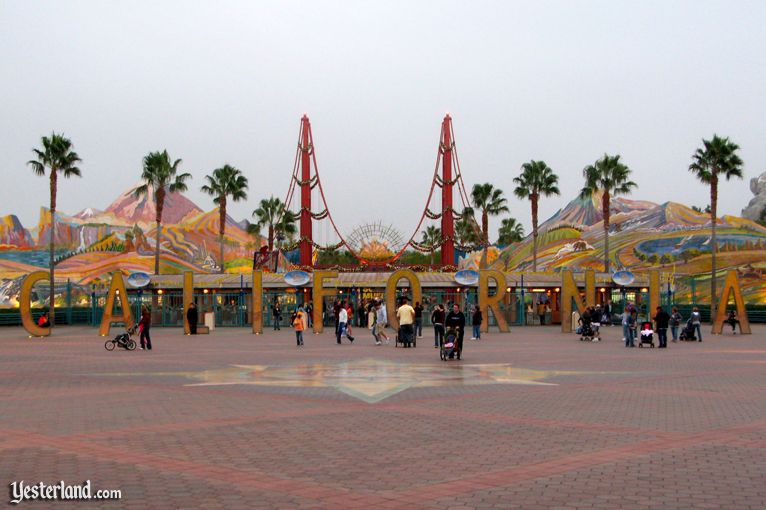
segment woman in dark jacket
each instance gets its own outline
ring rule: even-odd
[[[150,334],[151,318],[150,312],[146,306],[142,306],[140,323],[139,324],[141,328],[140,341],[140,346],[141,350],[145,349],[150,350],[152,349]]]
[[[191,335],[197,335],[198,317],[198,312],[195,304],[191,302],[189,308],[187,311],[187,321],[189,325],[189,330]]]
[[[445,331],[444,327],[445,317],[445,311],[441,304],[437,304],[434,309],[431,316],[431,323],[433,324],[435,336],[434,345],[435,348],[439,348],[444,340],[444,335]]]

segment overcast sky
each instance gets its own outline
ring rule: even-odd
[[[687,171],[691,156],[703,137],[726,134],[742,147],[746,179],[721,185],[719,211],[737,215],[750,198],[748,179],[766,170],[766,2],[693,1],[375,2],[6,1],[0,2],[0,214],[17,213],[25,226],[36,226],[40,206],[48,204],[48,185],[25,165],[42,135],[64,131],[82,158],[83,179],[59,183],[59,210],[72,214],[86,207],[104,208],[121,192],[137,182],[145,153],[166,148],[194,178],[189,196],[206,210],[214,206],[199,190],[203,176],[226,161],[242,169],[251,182],[250,201],[230,207],[236,220],[249,215],[260,198],[273,194],[283,197],[289,183],[301,115],[306,111],[311,118],[321,176],[332,212],[343,231],[375,218],[395,224],[405,235],[413,231],[422,211],[432,175],[441,119],[451,111],[466,185],[488,181],[506,190],[512,214],[529,227],[529,204],[512,198],[512,180],[525,160],[543,159],[560,175],[562,196],[541,202],[541,220],[573,198],[582,186],[582,168],[606,152],[622,154],[640,188],[630,198],[707,205],[710,192]]]

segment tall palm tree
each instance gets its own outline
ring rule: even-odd
[[[516,219],[511,217],[512,218],[505,218],[501,221],[501,225],[498,231],[498,243],[502,245],[508,245],[523,240],[524,236],[524,231],[523,227]]]
[[[242,175],[241,171],[227,164],[214,170],[212,175],[204,176],[208,183],[202,186],[200,190],[214,197],[213,201],[219,208],[219,232],[220,254],[220,272],[225,273],[224,252],[224,240],[226,217],[227,201],[227,197],[230,196],[234,202],[247,199],[248,182],[246,177]]]
[[[269,252],[273,252],[274,241],[277,235],[288,236],[296,233],[297,230],[295,225],[296,215],[289,211],[280,199],[272,196],[271,198],[261,200],[258,208],[252,212],[252,216],[257,220],[255,224],[258,229],[268,227],[268,246]]]
[[[728,137],[724,138],[714,135],[711,140],[703,140],[703,148],[698,148],[692,157],[693,162],[688,168],[700,181],[710,186],[710,212],[712,227],[711,241],[712,245],[711,298],[711,313],[714,318],[717,310],[716,303],[717,299],[716,276],[717,267],[716,263],[717,241],[716,233],[718,188],[719,177],[724,176],[727,181],[734,177],[742,178],[742,168],[743,162],[737,153],[739,146],[730,141]]]
[[[581,191],[580,196],[583,199],[591,198],[594,194],[601,193],[603,224],[605,240],[604,249],[604,270],[606,274],[610,272],[609,248],[610,204],[611,197],[628,194],[638,185],[629,179],[631,170],[620,161],[620,155],[610,156],[606,154],[593,164],[584,168],[585,185]]]
[[[178,159],[171,163],[167,150],[160,152],[152,152],[143,158],[143,169],[141,178],[145,183],[134,190],[135,196],[139,197],[148,194],[151,188],[154,192],[156,215],[155,275],[160,274],[160,244],[162,231],[161,227],[164,203],[167,193],[183,192],[188,189],[186,182],[192,176],[188,173],[178,174],[178,168],[182,161]]]
[[[494,216],[510,211],[506,205],[507,201],[503,196],[503,191],[489,183],[474,185],[471,194],[471,200],[474,207],[481,211],[481,238],[483,249],[481,267],[485,269],[487,262],[487,249],[489,245],[488,230],[488,219],[490,215]]]
[[[437,246],[441,244],[442,240],[441,229],[438,227],[431,225],[426,228],[422,233],[422,243],[430,247],[430,264],[433,265],[434,263],[434,254]]]
[[[553,171],[544,161],[537,161],[533,160],[522,165],[522,173],[512,180],[518,185],[513,192],[517,197],[523,199],[528,198],[531,202],[533,237],[533,271],[537,271],[537,251],[538,229],[538,209],[539,197],[544,196],[559,195],[560,193],[558,186],[558,177]]]
[[[75,165],[82,160],[74,150],[71,141],[62,134],[57,134],[53,132],[50,137],[41,137],[42,149],[32,149],[37,159],[31,160],[27,163],[38,176],[45,176],[45,168],[49,169],[50,196],[49,272],[50,284],[49,307],[49,322],[52,328],[55,321],[55,282],[54,277],[55,237],[55,219],[57,199],[57,182],[59,173],[67,179],[74,176],[81,177],[81,170]]]
[[[454,223],[456,241],[460,244],[466,246],[472,246],[479,245],[481,241],[480,227],[475,220],[473,208],[469,207],[465,207],[462,212],[459,219]]]

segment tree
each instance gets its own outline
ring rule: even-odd
[[[524,230],[522,225],[514,218],[505,218],[501,221],[501,225],[498,231],[498,244],[506,246],[524,239]]]
[[[474,207],[481,211],[481,240],[483,248],[481,267],[485,269],[487,262],[487,249],[489,245],[488,232],[488,219],[490,215],[494,216],[510,211],[506,205],[507,201],[503,196],[503,191],[500,189],[495,189],[493,185],[488,183],[474,185],[471,194],[471,200]]]
[[[188,190],[186,181],[192,178],[189,173],[178,174],[178,168],[182,161],[178,159],[171,163],[167,150],[148,153],[143,160],[143,169],[141,178],[145,183],[134,190],[135,196],[139,197],[148,194],[150,189],[154,191],[156,219],[155,275],[160,274],[160,246],[162,230],[161,225],[165,198],[168,193],[182,192]]]
[[[463,248],[475,246],[479,245],[481,241],[480,227],[475,220],[473,208],[465,207],[462,212],[459,219],[455,223],[455,235],[457,243]]]
[[[434,263],[434,254],[436,250],[436,246],[440,245],[442,241],[441,229],[435,226],[431,225],[426,228],[422,233],[422,243],[430,248],[430,264],[433,265]]]
[[[220,254],[220,272],[225,273],[224,252],[224,240],[227,204],[227,197],[230,196],[234,202],[245,200],[247,196],[248,182],[246,177],[242,175],[241,171],[225,163],[224,166],[214,170],[212,175],[204,176],[208,183],[202,186],[200,190],[214,197],[213,201],[219,208],[219,232]]]
[[[541,196],[559,195],[558,181],[558,177],[553,171],[544,161],[537,161],[533,160],[522,165],[522,173],[513,180],[517,185],[513,193],[519,198],[524,199],[528,198],[531,202],[533,237],[533,271],[537,271],[537,251],[538,229],[538,203]]]
[[[283,237],[295,234],[297,230],[295,224],[297,216],[288,210],[283,202],[279,198],[273,197],[261,200],[258,208],[252,212],[252,216],[257,220],[255,224],[258,229],[268,227],[268,246],[269,252],[273,252],[274,241],[276,237]]]
[[[606,154],[593,164],[584,168],[585,185],[581,191],[580,197],[584,199],[591,198],[594,194],[601,193],[604,236],[604,269],[605,273],[610,273],[609,248],[610,204],[611,197],[628,194],[638,185],[629,179],[631,170],[620,161],[620,155],[610,156]]]
[[[32,148],[36,158],[27,162],[37,176],[45,176],[46,167],[49,172],[50,212],[49,257],[49,275],[50,283],[49,306],[49,322],[52,328],[55,323],[55,264],[54,260],[55,254],[55,220],[57,200],[57,182],[59,173],[67,179],[74,176],[81,177],[81,170],[75,165],[82,160],[74,150],[71,141],[62,134],[57,134],[53,132],[50,137],[42,136],[41,141],[43,150]]]
[[[711,275],[711,316],[715,317],[717,308],[716,303],[716,277],[717,267],[716,263],[717,241],[716,231],[717,217],[717,206],[719,177],[724,176],[727,181],[734,177],[742,178],[742,167],[743,163],[737,152],[740,146],[730,141],[728,137],[724,138],[714,135],[711,140],[703,140],[703,148],[698,148],[692,156],[692,163],[688,168],[699,180],[710,187],[710,213],[712,228],[711,238],[712,248]]]

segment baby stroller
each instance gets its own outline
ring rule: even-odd
[[[581,318],[580,321],[580,325],[577,329],[577,333],[581,335],[580,341],[589,341],[596,342],[600,341],[599,324],[588,321]]]
[[[133,351],[136,347],[136,342],[132,339],[132,335],[136,333],[139,325],[133,325],[124,332],[119,334],[111,340],[107,340],[104,345],[106,350],[110,351],[114,350],[118,346],[126,350]]]
[[[695,329],[691,319],[689,319],[680,334],[680,340],[685,341],[696,341]]]
[[[454,328],[450,328],[446,330],[445,335],[440,347],[440,358],[444,361],[454,358],[457,352],[457,359],[460,359],[460,354],[458,350],[458,331]]]
[[[654,348],[652,322],[644,322],[641,324],[641,328],[639,332],[639,347],[643,347],[644,344],[648,345],[652,348]]]

